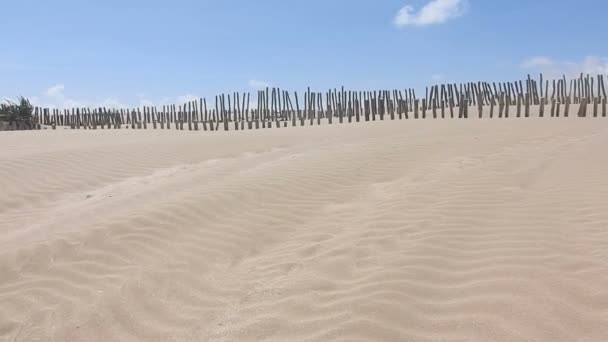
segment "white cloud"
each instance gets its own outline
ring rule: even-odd
[[[63,84],[58,84],[48,88],[45,92],[45,94],[52,97],[61,96],[63,96],[63,92],[65,88]]]
[[[445,78],[443,74],[437,73],[438,74],[434,74],[431,76],[432,80],[437,81],[441,80]]]
[[[125,108],[129,107],[128,105],[115,98],[110,97],[101,100],[90,102],[88,103],[93,103],[93,107],[117,108]],[[86,107],[87,102],[84,102]]]
[[[583,61],[579,63],[577,67],[581,70],[580,72],[592,74],[604,74],[608,73],[608,58],[603,57],[591,56],[586,56]]]
[[[401,8],[395,17],[393,22],[397,27],[414,26],[423,26],[443,23],[452,18],[458,17],[464,14],[468,8],[468,0],[433,0],[424,5],[417,13],[413,6],[407,5]]]
[[[544,56],[535,56],[528,58],[520,65],[524,68],[534,68],[545,67],[553,65],[555,63],[551,58]]]
[[[185,95],[180,95],[173,97],[163,97],[159,99],[155,100],[139,94],[139,104],[135,105],[151,107],[157,106],[155,107],[161,107],[164,105],[173,105],[173,104],[177,106],[182,105],[188,102],[197,100],[202,97],[196,95],[190,94],[183,94]]]
[[[182,104],[199,99],[199,97],[191,94],[184,94],[186,95],[181,95],[176,97],[176,99],[175,103],[179,105],[180,104]]]
[[[37,97],[33,97],[31,102],[35,105],[46,107],[59,108],[63,108],[80,107],[82,106],[81,102],[73,99],[67,98],[64,93],[66,87],[62,84],[57,84],[50,87],[44,91],[41,98]]]
[[[259,90],[263,89],[267,87],[270,87],[270,83],[266,81],[263,81],[252,79],[248,81],[249,88],[250,87],[254,89]]]
[[[581,61],[562,61],[543,56],[537,56],[526,59],[521,65],[522,68],[529,69],[546,74],[549,78],[561,77],[561,75],[565,75],[571,77],[577,76],[581,73],[587,74],[604,74],[608,73],[608,58],[590,55],[584,57]]]
[[[136,102],[125,102],[119,99],[112,97],[88,99],[77,99],[69,97],[66,93],[66,87],[62,84],[56,84],[43,91],[39,96],[29,96],[30,101],[34,106],[63,109],[88,107],[93,108],[103,107],[108,108],[129,108],[145,106],[155,106],[159,107],[163,105],[168,105],[172,104],[179,105],[201,98],[192,94],[187,94],[170,97],[163,97],[159,99],[149,99],[143,94],[138,94]]]

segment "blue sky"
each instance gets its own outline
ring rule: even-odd
[[[299,90],[308,86],[320,90],[343,85],[353,89],[424,87],[428,83],[518,79],[529,73],[608,72],[605,17],[608,12],[608,1],[602,0],[329,0],[288,1],[284,0],[236,0],[198,1],[116,0],[94,1],[70,0],[3,0],[0,27],[3,47],[0,53],[0,98],[13,98],[24,94],[40,105],[58,106],[85,105],[129,106],[182,102],[193,96],[212,96],[220,92],[249,91],[268,84],[291,90]]]

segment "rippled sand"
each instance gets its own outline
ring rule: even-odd
[[[509,119],[397,121],[229,132],[127,130],[4,132],[0,134],[0,341],[575,341],[608,341],[608,122],[605,118]]]

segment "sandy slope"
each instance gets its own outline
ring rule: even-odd
[[[541,119],[408,121],[220,133],[161,131],[68,131],[14,132],[0,134],[0,341],[435,341],[608,341],[608,128],[606,119]]]

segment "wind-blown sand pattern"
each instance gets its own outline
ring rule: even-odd
[[[183,131],[67,130],[7,133],[0,135],[0,341],[585,341],[608,341],[608,152],[608,129],[602,118],[514,119],[499,120],[399,121],[221,133],[214,135]]]

